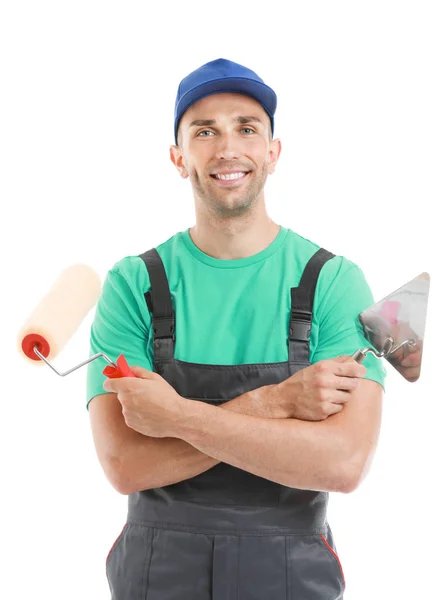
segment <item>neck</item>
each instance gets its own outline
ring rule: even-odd
[[[206,254],[218,259],[229,260],[248,257],[258,253],[268,247],[276,237],[281,227],[273,222],[267,214],[263,203],[259,203],[247,214],[239,217],[223,218],[196,211],[196,224],[189,231],[192,240],[199,249]]]

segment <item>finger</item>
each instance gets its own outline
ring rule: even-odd
[[[107,391],[114,392],[116,393],[126,388],[128,384],[131,384],[134,378],[130,377],[114,377],[108,378],[103,382],[103,388]]]
[[[334,364],[332,363],[343,363],[347,361],[352,358],[348,355],[341,355],[328,359],[324,359],[318,362]]]
[[[349,359],[342,363],[335,365],[334,374],[338,376],[347,377],[358,377],[360,378],[365,376],[367,371],[366,367],[362,364],[358,363],[352,359],[347,357]]]
[[[330,358],[320,361],[328,363],[333,367],[334,371],[337,375],[341,375],[345,377],[363,377],[367,370],[365,366],[361,363],[356,362],[349,354],[345,354],[334,358]]]
[[[329,416],[336,414],[342,411],[343,409],[343,404],[345,403],[331,403],[329,409]]]
[[[330,385],[336,390],[346,390],[351,391],[356,389],[359,387],[360,379],[361,378],[355,377],[334,376],[331,380]]]
[[[113,383],[111,379],[108,378],[104,380],[103,386],[104,391],[113,392],[115,391],[114,388]]]
[[[332,359],[333,361],[341,363],[348,362],[346,361],[352,360],[350,356],[351,355],[341,355]]]
[[[153,372],[149,370],[139,366],[132,366],[130,367],[134,375],[138,377],[146,379],[153,378],[155,377],[156,373]]]
[[[404,367],[415,367],[420,365],[421,361],[421,353],[419,352],[414,352],[416,353],[411,353],[405,358],[401,361],[401,365]]]
[[[410,381],[415,381],[419,378],[421,369],[419,365],[418,367],[410,367],[400,368],[399,370],[404,377]]]
[[[330,397],[330,401],[335,404],[338,404],[343,405],[350,401],[352,399],[352,395],[350,390],[340,390],[338,389],[331,393]]]

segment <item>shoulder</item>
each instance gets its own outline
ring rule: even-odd
[[[361,271],[360,267],[353,261],[347,257],[335,253],[332,248],[328,248],[320,245],[316,242],[302,236],[291,229],[287,228],[287,250],[296,260],[303,269],[312,257],[321,249],[326,250],[333,254],[333,257],[326,261],[321,270],[320,276],[318,280],[318,284],[327,285],[338,279],[345,278],[349,273],[351,277],[357,271]]]
[[[148,271],[141,255],[145,252],[153,248],[157,251],[164,264],[168,264],[179,251],[182,244],[182,232],[178,232],[163,242],[155,246],[149,247],[137,254],[128,255],[122,258],[113,265],[108,272],[108,279],[120,280],[131,288],[146,291],[150,288],[150,281]]]
[[[359,308],[369,306],[372,300],[371,290],[361,266],[349,257],[333,253],[333,248],[326,248],[313,241],[308,239],[289,229],[287,237],[288,241],[287,247],[290,254],[294,256],[300,273],[304,270],[309,260],[322,248],[331,252],[334,256],[325,262],[318,277],[315,295],[315,307],[329,310],[337,301],[349,305],[354,302]]]

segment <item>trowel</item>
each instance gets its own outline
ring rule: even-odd
[[[400,288],[359,314],[358,319],[363,328],[364,336],[372,347],[368,347],[356,351],[351,358],[360,364],[369,352],[379,359],[384,358],[409,382],[414,382],[419,379],[421,368],[428,299],[430,282],[430,275],[425,272],[416,277]]]

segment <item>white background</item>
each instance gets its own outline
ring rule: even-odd
[[[381,435],[372,471],[356,493],[330,495],[329,519],[347,580],[346,600],[440,598],[441,529],[441,394],[438,376],[441,330],[438,312],[442,299],[440,259],[441,145],[441,29],[438,1],[296,2],[289,6],[275,0],[262,6],[251,2],[218,3],[200,2],[153,4],[146,2],[22,2],[4,1],[0,15],[1,92],[0,97],[2,304],[2,488],[1,495],[2,599],[15,600],[26,598],[105,600],[110,597],[105,574],[105,556],[125,522],[127,497],[119,495],[107,481],[96,458],[85,403],[86,367],[62,379],[46,367],[39,369],[27,364],[17,351],[16,336],[22,324],[65,267],[78,261],[91,265],[102,278],[118,259],[144,251],[195,223],[190,184],[179,177],[168,157],[173,139],[173,114],[176,91],[181,78],[207,61],[223,57],[252,67],[278,94],[275,135],[282,140],[283,150],[276,173],[269,178],[266,190],[267,210],[274,220],[361,266],[378,300],[425,270],[432,275],[422,374],[418,383],[409,384],[389,366]],[[92,310],[55,363],[63,372],[87,358]]]

